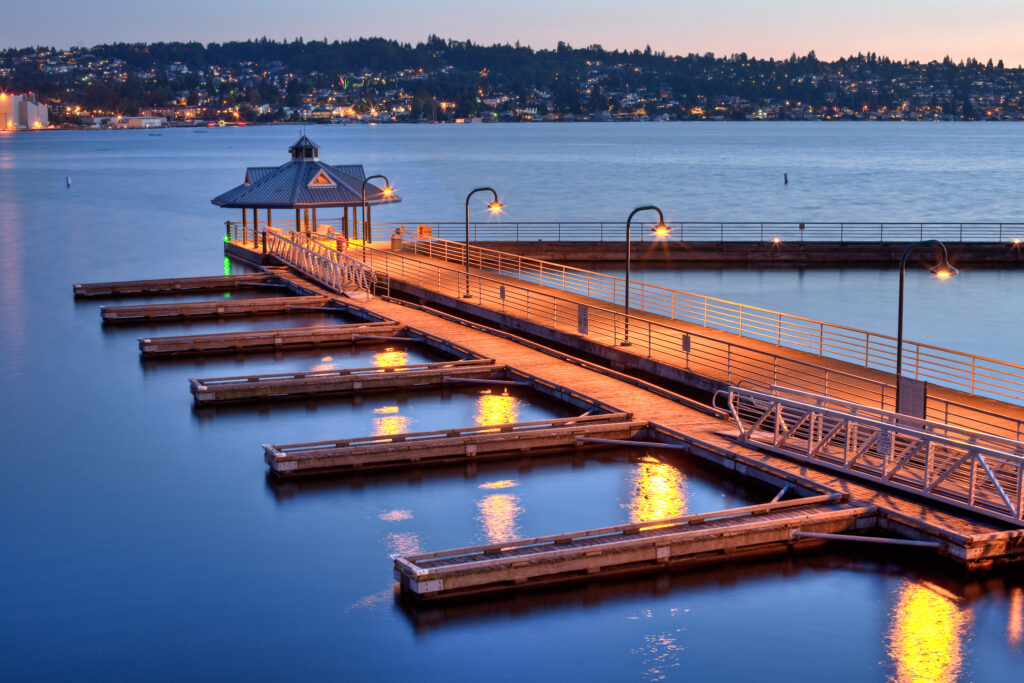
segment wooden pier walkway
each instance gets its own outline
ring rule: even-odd
[[[425,302],[481,318],[504,329],[548,337],[557,342],[606,359],[615,367],[630,367],[709,391],[739,384],[765,387],[778,385],[893,410],[895,389],[892,373],[830,357],[631,308],[627,326],[624,307],[602,300],[471,267],[468,289],[461,265],[417,254],[370,250],[368,260],[377,273],[386,276],[390,289]],[[928,385],[928,418],[1016,439],[1024,439],[1024,406],[933,384]],[[621,344],[627,336],[631,344]]]
[[[404,326],[398,323],[387,321],[338,325],[288,328],[193,335],[139,338],[140,355],[147,358],[199,354],[230,353],[288,350],[324,346],[339,346],[364,342],[377,342],[394,337]]]
[[[635,420],[649,422],[649,429],[659,441],[686,445],[690,453],[732,471],[779,486],[789,485],[794,493],[806,496],[837,492],[845,494],[852,505],[878,508],[878,528],[913,539],[943,541],[942,552],[974,568],[1024,557],[1024,529],[1016,529],[997,521],[975,517],[896,490],[866,484],[830,471],[736,443],[736,426],[714,410],[694,407],[687,402],[607,369],[506,333],[420,306],[378,297],[360,304],[369,318],[399,320],[413,332],[447,340],[463,349],[564,387],[618,410],[631,413]],[[274,273],[304,293],[327,293],[324,289],[287,270],[275,268]]]
[[[220,299],[211,301],[151,304],[101,307],[101,315],[104,323],[126,323],[172,321],[202,318],[216,318],[232,316],[244,316],[278,314],[310,309],[327,310],[330,299],[324,296],[315,296],[293,297],[292,296],[235,300]]]
[[[160,279],[77,284],[73,285],[75,298],[117,297],[124,296],[141,296],[167,294],[201,293],[229,291],[255,287],[274,287],[273,278],[270,274],[262,272],[242,274]]]
[[[375,470],[422,464],[440,464],[475,459],[530,455],[540,452],[576,447],[579,437],[595,437],[627,439],[646,427],[646,422],[632,420],[628,413],[614,413],[495,425],[469,427],[284,445],[264,445],[265,459],[273,474],[281,478],[303,475]]]
[[[500,543],[433,552],[393,556],[395,577],[405,592],[421,600],[454,598],[479,593],[577,580],[581,578],[639,572],[759,554],[779,553],[797,544],[806,545],[810,540],[795,536],[793,532],[818,533],[843,533],[873,526],[873,508],[844,504],[841,494],[830,494],[647,522],[635,523]]]
[[[293,398],[344,393],[432,389],[444,386],[453,378],[485,380],[501,374],[507,369],[490,359],[472,359],[407,365],[395,367],[374,367],[211,378],[190,378],[190,389],[196,403],[201,405],[226,402]]]

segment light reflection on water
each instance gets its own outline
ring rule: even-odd
[[[674,466],[661,462],[650,456],[644,456],[642,460],[636,464],[631,474],[632,490],[630,499],[628,504],[631,522],[638,523],[676,517],[687,514],[688,506],[686,476]]]
[[[409,417],[403,415],[397,414],[387,414],[373,418],[374,431],[372,436],[389,436],[404,433],[410,431],[410,426],[413,420]]]
[[[489,389],[484,389],[478,398],[477,409],[475,416],[476,426],[486,426],[513,423],[517,421],[522,407],[522,400],[515,396],[509,395],[507,390],[500,394],[495,394]]]
[[[400,367],[408,364],[409,360],[409,354],[404,350],[399,350],[392,347],[388,347],[382,351],[375,353],[372,360],[373,367],[385,368]]]
[[[1011,588],[1007,629],[1007,639],[1012,649],[1020,651],[1022,643],[1024,643],[1024,589],[1019,587]]]
[[[896,591],[896,604],[892,611],[888,642],[888,653],[895,667],[895,673],[891,680],[900,683],[939,683],[958,680],[962,670],[965,647],[973,616],[971,609],[963,605],[958,597],[929,582],[906,579]]]
[[[643,665],[642,678],[649,681],[658,681],[665,680],[673,671],[681,665],[681,653],[686,649],[679,641],[681,634],[685,629],[681,627],[671,629],[643,635],[643,644],[631,650],[631,654],[641,657]],[[633,620],[641,619],[650,619],[655,615],[651,609],[640,610],[639,616],[629,617]],[[668,611],[668,618],[673,620],[683,612],[689,611],[671,607]]]
[[[519,531],[517,519],[522,513],[521,499],[517,494],[491,494],[480,500],[477,505],[480,515],[476,518],[482,523],[482,537],[492,543],[501,543],[519,539]]]

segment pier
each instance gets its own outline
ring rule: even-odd
[[[804,547],[825,541],[802,533],[828,535],[871,527],[872,508],[854,506],[844,502],[841,494],[831,494],[724,510],[650,522],[635,523],[500,543],[394,557],[394,574],[402,589],[421,600],[464,597],[475,594],[625,574],[633,574],[715,562],[732,561],[745,557],[783,552],[798,544]]]
[[[244,316],[279,314],[297,311],[320,310],[327,310],[328,298],[321,296],[254,298],[253,299],[204,301],[177,303],[147,304],[126,306],[109,306],[101,308],[102,322],[114,324],[121,323],[157,322]]]
[[[231,353],[273,351],[336,345],[348,345],[363,342],[395,341],[394,336],[403,329],[402,325],[386,321],[339,325],[285,328],[224,333],[143,338],[139,339],[140,354],[146,358],[200,354]]]
[[[219,292],[240,290],[246,288],[282,286],[275,285],[273,276],[265,272],[219,276],[209,276],[114,282],[75,284],[73,290],[76,298],[116,297]]]
[[[236,401],[291,398],[361,392],[435,389],[447,385],[453,380],[470,379],[484,381],[503,374],[506,368],[495,364],[489,359],[429,363],[381,368],[377,367],[239,376],[214,378],[189,379],[190,387],[195,403],[200,405]]]
[[[282,478],[303,475],[386,469],[409,465],[446,464],[465,460],[530,455],[577,446],[580,437],[589,436],[625,439],[647,427],[647,423],[633,420],[627,412],[536,421],[405,433],[383,436],[281,445],[264,445],[265,460],[274,475]]]
[[[899,543],[942,554],[975,571],[1024,558],[1024,462],[1018,453],[1024,409],[999,397],[1016,399],[1017,368],[996,361],[967,357],[973,369],[967,386],[959,373],[939,374],[938,365],[962,363],[965,356],[917,345],[916,373],[936,379],[928,388],[928,414],[911,424],[893,416],[889,340],[788,319],[703,298],[703,325],[694,323],[694,303],[672,299],[666,316],[658,291],[641,289],[639,310],[618,304],[615,280],[502,252],[471,248],[468,269],[460,245],[432,239],[388,248],[369,244],[363,271],[348,254],[342,264],[314,235],[275,232],[271,240],[230,243],[232,253],[262,267],[296,297],[241,300],[237,315],[258,314],[268,305],[342,311],[363,324],[139,340],[143,355],[277,349],[368,340],[416,340],[464,359],[382,372],[378,369],[267,374],[190,380],[195,402],[269,400],[343,392],[413,388],[436,389],[462,381],[528,384],[533,390],[581,409],[580,417],[300,443],[262,445],[264,461],[275,478],[362,473],[611,446],[685,452],[736,474],[784,489],[769,504],[491,545],[395,556],[396,579],[408,595],[424,600],[711,562],[830,543]],[[180,315],[171,304],[110,308],[140,318]],[[704,393],[708,400],[681,395],[679,387]],[[208,312],[224,302],[201,302]],[[711,405],[715,392],[728,400]]]

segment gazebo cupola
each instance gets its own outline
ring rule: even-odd
[[[310,160],[314,161],[318,160],[319,152],[319,147],[306,136],[304,134],[296,143],[289,148],[292,161],[305,161]]]
[[[401,202],[400,198],[388,187],[381,187],[368,182],[362,164],[332,165],[319,160],[319,147],[304,134],[289,149],[290,161],[278,167],[250,167],[246,169],[243,183],[211,200],[218,207],[242,209],[242,228],[246,229],[249,221],[248,209],[252,209],[252,224],[256,231],[268,227],[283,229],[293,227],[290,220],[271,222],[271,212],[275,209],[295,210],[294,230],[312,232],[324,227],[339,230],[347,237],[349,233],[349,210],[352,210],[352,224],[356,225],[357,209],[363,208],[362,222],[365,236],[370,237],[370,209],[371,205]],[[337,225],[318,223],[317,209],[341,207],[344,211],[340,218],[330,220]],[[266,209],[266,222],[260,225],[258,209]]]

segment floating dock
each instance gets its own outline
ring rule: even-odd
[[[607,438],[626,439],[647,427],[647,422],[633,420],[629,413],[614,413],[494,425],[365,437],[352,439],[280,445],[264,445],[265,460],[273,474],[279,477],[384,469],[405,466],[459,462],[474,458],[519,456],[548,450],[581,447],[577,442],[578,437],[594,436]]]
[[[385,368],[377,367],[197,379],[189,378],[190,389],[196,403],[202,405],[225,402],[293,398],[344,393],[437,388],[449,384],[451,379],[472,379],[484,381],[507,370],[505,365],[495,365],[492,359],[475,359],[427,363]]]
[[[394,335],[405,327],[397,323],[385,322],[288,328],[193,335],[144,338],[139,339],[140,354],[145,358],[175,355],[250,352],[288,350],[322,346],[337,346],[365,342],[396,341]],[[409,342],[417,340],[408,337]]]
[[[110,306],[100,308],[104,323],[126,323],[186,320],[200,318],[215,318],[231,316],[278,314],[302,310],[316,309],[330,310],[327,306],[331,300],[325,296],[291,296],[283,297],[230,300],[222,299],[207,301],[134,305],[128,306]]]
[[[421,600],[447,598],[603,576],[642,572],[687,564],[729,561],[739,556],[782,552],[793,546],[825,541],[799,533],[828,534],[853,531],[873,527],[874,508],[847,504],[843,494],[836,493],[685,516],[671,519],[621,525],[501,543],[416,554],[393,556],[395,577],[404,593]]]
[[[268,273],[259,272],[246,274],[126,281],[76,284],[72,286],[76,298],[88,298],[126,296],[140,296],[166,294],[205,293],[239,290],[243,288],[262,287],[279,287],[284,285],[273,284],[274,277]]]

